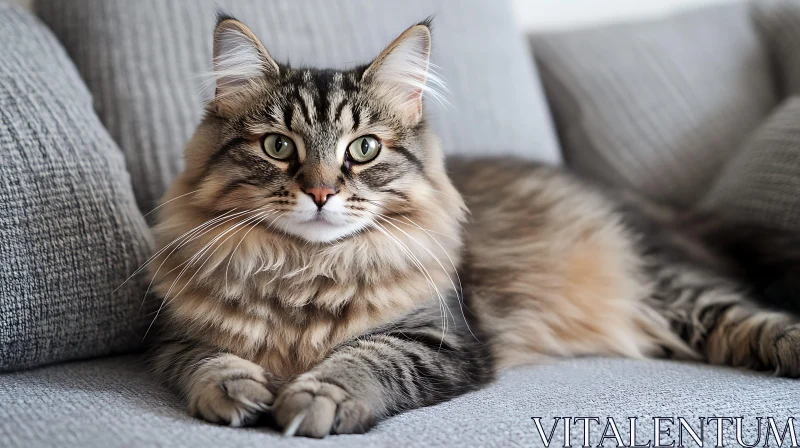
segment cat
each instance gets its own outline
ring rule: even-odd
[[[725,219],[677,212],[593,185],[557,168],[515,159],[445,159],[439,142],[424,119],[423,100],[437,80],[429,68],[430,20],[408,28],[371,63],[351,70],[298,69],[277,63],[250,29],[233,17],[220,15],[214,34],[215,94],[185,152],[185,168],[164,197],[154,232],[159,246],[151,265],[153,287],[162,302],[157,315],[160,337],[152,352],[154,372],[187,400],[190,413],[208,421],[235,426],[252,425],[265,413],[289,434],[315,437],[366,431],[382,419],[407,410],[432,405],[488,385],[499,370],[558,357],[601,355],[637,358],[664,357],[767,370],[792,378],[800,375],[800,321],[791,314],[759,305],[760,295],[775,283],[763,275],[760,282],[746,282],[762,255],[773,259],[767,273],[799,265],[800,258],[785,245],[786,256],[777,256]],[[746,253],[751,269],[729,257]]]

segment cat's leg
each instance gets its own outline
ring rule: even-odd
[[[668,320],[672,330],[680,336],[689,347],[710,363],[772,371],[781,376],[800,377],[800,319],[789,313],[764,309],[750,299],[747,292],[731,281],[693,270],[682,265],[659,270],[656,293],[650,303]]]
[[[426,322],[412,320],[393,325],[391,329],[363,336],[342,345],[320,364],[291,382],[280,392],[273,409],[275,419],[288,433],[314,437],[323,437],[331,433],[360,433],[366,431],[383,418],[407,410],[438,403],[480,387],[489,381],[493,375],[491,357],[485,344],[479,344],[470,333],[449,328],[444,337],[437,312],[435,318]]]
[[[188,341],[172,341],[161,344],[154,350],[153,364],[156,374],[169,385],[181,393],[187,401],[192,415],[211,422],[235,426],[244,426],[256,422],[259,414],[268,411],[274,400],[278,389],[276,382],[261,366],[230,353],[225,353],[202,344]]]

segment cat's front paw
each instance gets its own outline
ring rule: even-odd
[[[797,355],[800,348],[800,326],[795,325],[786,329],[781,332],[774,342],[775,358],[775,372],[777,375],[791,378],[800,378],[800,356]]]
[[[374,415],[367,404],[354,398],[349,392],[337,385],[315,378],[309,373],[298,378],[281,391],[273,408],[273,415],[276,421],[288,435],[296,435],[320,438],[330,434],[364,433],[374,425]]]
[[[191,414],[211,422],[233,426],[247,426],[258,420],[259,414],[269,411],[274,401],[277,389],[270,381],[265,371],[255,363],[237,357],[233,357],[223,362],[216,361],[212,366],[206,366],[198,372],[195,382],[192,386],[189,395],[189,409]]]

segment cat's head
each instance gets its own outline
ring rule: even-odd
[[[399,216],[410,220],[447,214],[459,221],[463,213],[463,203],[446,176],[441,146],[424,119],[423,96],[429,91],[433,75],[429,69],[431,34],[429,21],[414,25],[399,36],[372,63],[349,70],[297,69],[276,62],[252,31],[234,18],[220,17],[215,31],[213,63],[216,92],[203,120],[185,152],[186,166],[182,179],[195,193],[192,203],[214,214],[235,210],[252,210],[264,218],[262,222],[275,230],[312,243],[325,244],[352,237],[370,229],[383,220]]]

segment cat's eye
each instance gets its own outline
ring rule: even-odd
[[[361,163],[367,162],[375,158],[381,150],[381,144],[379,140],[373,136],[363,136],[354,140],[348,147],[348,151],[351,159],[356,162]]]
[[[262,150],[269,156],[278,160],[286,160],[294,154],[296,150],[295,143],[288,137],[282,134],[272,133],[264,136],[261,141]]]

